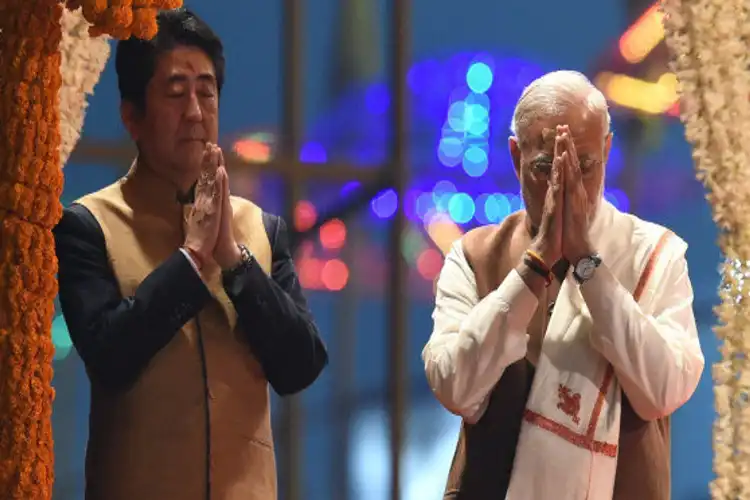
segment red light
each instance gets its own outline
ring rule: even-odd
[[[321,278],[323,267],[323,262],[318,259],[312,258],[301,258],[298,262],[300,284],[303,288],[310,289],[322,289],[322,284]]]
[[[341,249],[344,245],[346,240],[347,232],[345,224],[340,220],[334,219],[325,223],[320,229],[320,241],[322,246],[327,249],[332,250]]]
[[[271,149],[269,145],[259,141],[251,139],[241,139],[234,144],[234,151],[237,156],[246,161],[254,163],[263,163],[268,162],[271,156]]]
[[[295,208],[294,219],[294,226],[299,231],[304,231],[311,228],[315,223],[317,219],[317,212],[313,204],[308,201],[302,201],[298,202]]]
[[[443,264],[443,258],[440,252],[432,248],[429,248],[422,252],[417,259],[417,271],[427,280],[434,280],[439,274]]]
[[[338,259],[333,259],[326,262],[322,269],[321,278],[323,284],[328,290],[335,291],[340,291],[346,286],[349,276],[349,272],[348,268],[344,262]]]

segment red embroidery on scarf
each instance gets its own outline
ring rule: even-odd
[[[594,440],[596,429],[606,397],[614,378],[614,368],[607,363],[604,375],[599,387],[599,394],[590,415],[588,428],[586,433],[582,434],[536,412],[526,409],[524,413],[524,419],[531,424],[555,434],[576,446],[614,458],[617,454],[618,445]],[[657,243],[650,257],[633,293],[634,299],[638,302],[646,288],[658,258],[672,233],[666,231]],[[572,392],[561,384],[559,389],[560,401],[557,407],[571,415],[560,406],[564,402],[570,399],[563,398],[560,393],[565,392],[567,396]],[[574,412],[576,416],[581,408],[577,408]],[[580,407],[580,398],[578,403]]]
[[[581,402],[581,397],[580,393],[575,393],[569,388],[562,384],[560,384],[558,390],[558,397],[559,401],[557,405],[557,408],[570,417],[576,425],[580,423],[580,417],[579,417]]]

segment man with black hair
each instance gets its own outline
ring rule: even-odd
[[[73,342],[86,367],[91,383],[90,431],[86,461],[86,500],[275,500],[276,479],[268,384],[281,396],[297,393],[313,383],[327,363],[327,354],[297,280],[284,221],[244,199],[230,195],[223,156],[218,146],[218,107],[225,66],[222,43],[206,23],[185,8],[158,14],[159,34],[151,41],[131,39],[117,43],[116,60],[122,120],[137,148],[139,155],[125,178],[68,206],[54,232],[59,262],[60,302]]]

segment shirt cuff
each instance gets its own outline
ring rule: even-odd
[[[200,273],[201,274],[199,269],[197,265],[193,259],[190,255],[188,251],[187,252],[184,248],[180,248],[179,250],[184,256],[187,259],[191,266],[200,277]]]
[[[539,302],[536,296],[526,284],[516,269],[512,269],[497,289],[491,293],[494,299],[505,306],[508,310],[508,314],[507,318],[509,330],[512,331],[520,330],[525,332],[528,325],[531,321],[536,310]]]

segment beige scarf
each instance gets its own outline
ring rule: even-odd
[[[507,500],[606,500],[612,498],[617,462],[621,407],[621,390],[612,367],[602,355],[593,348],[589,339],[597,333],[589,311],[574,278],[569,274],[561,287],[545,338],[523,420]],[[651,313],[653,289],[663,278],[665,259],[657,259],[670,234],[660,227],[619,212],[612,205],[603,201],[592,226],[591,237],[604,263],[621,284],[629,290],[646,313]]]

